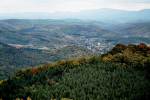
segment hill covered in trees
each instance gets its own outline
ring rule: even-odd
[[[61,98],[65,98],[69,100],[111,100],[149,100],[150,96],[150,74],[149,76],[150,68],[150,47],[144,44],[136,45],[131,45],[125,46],[127,45],[118,44],[108,53],[101,56],[97,56],[82,58],[71,60],[63,61],[59,61],[55,63],[47,64],[39,66],[36,68],[23,69],[19,71],[13,76],[6,80],[2,80],[0,83],[0,97],[5,100],[12,100],[18,98],[25,98],[29,97],[33,100],[42,100],[55,99],[60,100]]]
[[[22,48],[15,46],[17,47],[12,46],[2,43],[0,43],[0,79],[5,79],[9,77],[12,74],[18,69],[23,68],[28,66],[29,67],[35,67],[36,65],[48,63],[63,59],[71,58],[74,57],[78,57],[80,55],[82,56],[87,54],[91,54],[90,51],[83,49],[85,48],[74,46],[68,46],[55,50],[50,50],[26,48],[20,47]]]

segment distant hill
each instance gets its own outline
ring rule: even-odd
[[[148,16],[150,15],[150,11],[149,9],[138,11],[127,11],[123,10],[111,9],[97,9],[99,10],[94,10],[81,12],[82,17],[85,18],[95,20],[93,19],[108,23],[126,23],[131,22],[129,23],[136,22],[140,22],[138,21],[143,22],[150,21],[150,18]]]
[[[47,13],[20,13],[6,14],[8,13],[4,14],[0,14],[0,19],[73,19],[90,20],[94,20],[110,23],[119,23],[134,22],[141,21],[143,22],[150,21],[150,17],[149,19],[150,14],[150,10],[148,9],[146,9],[138,11],[129,11],[113,9],[98,9],[94,10],[89,10],[78,12],[73,12],[75,13],[69,12],[63,12]]]
[[[138,22],[134,23],[128,23],[124,24],[121,28],[120,26],[120,31],[124,32],[125,34],[126,32],[126,35],[134,36],[145,37],[150,37],[150,22]]]
[[[47,62],[51,60],[51,58],[49,57],[47,52],[42,52],[44,51],[34,49],[22,48],[18,49],[2,43],[0,43],[0,53],[1,57],[0,64],[0,77],[1,75],[0,79],[2,79],[8,77],[8,74],[9,76],[11,72],[12,74],[17,68],[21,68],[27,66],[33,66],[37,64],[47,63]]]
[[[118,35],[114,38],[111,39],[115,39],[115,40],[120,42],[117,43],[126,43],[128,44],[133,43],[137,44],[140,43],[145,43],[150,44],[150,21],[145,22],[140,22],[142,21],[138,22],[134,22],[124,23],[119,23],[114,25],[110,25],[104,28],[107,30],[114,32],[114,33]]]
[[[62,59],[68,59],[70,58],[82,56],[88,54],[93,54],[90,51],[86,50],[83,48],[75,46],[66,47],[56,50],[53,51],[49,50],[43,50],[27,48],[18,48],[10,46],[6,44],[0,43],[0,56],[1,54],[0,61],[0,79],[8,78],[8,75],[12,74],[16,69],[18,69],[28,67],[34,67],[36,65],[48,63],[56,61]]]

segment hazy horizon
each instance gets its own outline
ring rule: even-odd
[[[36,12],[34,13],[43,12],[48,12],[46,13],[55,12],[78,12],[82,11],[87,10],[104,9],[102,8],[109,9],[117,9],[124,10],[135,11],[145,9],[150,9],[150,1],[148,0],[111,0],[107,1],[103,0],[54,0],[56,1],[50,0],[0,0],[0,13],[15,13]]]

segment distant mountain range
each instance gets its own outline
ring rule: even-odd
[[[129,11],[113,9],[99,9],[95,10],[90,10],[78,12],[63,12],[47,13],[30,13],[32,12],[28,13],[6,13],[0,14],[0,19],[73,19],[90,20],[96,20],[109,23],[117,23],[115,22],[124,23],[128,22],[145,21],[143,22],[148,21],[150,21],[150,9],[146,9],[138,11]]]

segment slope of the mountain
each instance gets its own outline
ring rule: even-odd
[[[56,63],[43,65],[38,67],[39,68],[25,69],[21,70],[7,80],[0,81],[0,95],[2,99],[6,100],[10,100],[18,98],[32,98],[32,100],[42,100],[57,99],[66,98],[74,100],[132,100],[149,100],[150,94],[150,82],[149,78],[150,78],[149,72],[150,58],[149,52],[150,48],[144,44],[136,45],[131,45],[127,46],[119,44],[111,51],[107,54],[100,57],[94,57],[75,59],[77,60],[60,61]],[[113,63],[108,62],[111,57],[107,55],[111,53],[113,57],[114,55],[114,59]],[[122,63],[122,57],[115,55],[120,55],[123,53],[126,58]],[[130,54],[134,54],[134,58],[130,58]],[[141,59],[142,63],[135,59]],[[131,61],[130,63],[124,61]]]
[[[127,23],[120,28],[120,30],[125,32],[127,36],[129,34],[131,36],[147,37],[150,37],[150,22],[139,22],[135,23]]]
[[[19,49],[18,47],[18,49],[14,47],[9,46],[5,44],[0,43],[0,56],[1,54],[0,61],[0,79],[4,79],[4,78],[8,77],[9,74],[13,72],[14,72],[14,70],[18,67],[33,66],[33,65],[45,63],[51,60],[51,58],[47,55],[49,54],[40,50],[30,49],[21,48]]]
[[[91,54],[91,52],[80,47],[74,46],[64,47],[60,49],[56,50],[51,50],[53,51],[47,50],[41,50],[37,49],[25,48],[14,47],[1,43],[0,44],[0,75],[0,79],[4,79],[4,78],[8,77],[9,74],[13,73],[16,69],[21,68],[38,65],[38,64],[42,64],[55,61],[57,60],[70,58],[73,57],[77,57],[82,56],[87,54]]]
[[[150,44],[150,23],[149,21],[147,22],[136,22],[132,23],[131,21],[131,23],[117,24],[112,26],[106,27],[104,28],[109,29],[115,33],[119,35],[115,37],[115,41],[116,40],[120,41],[117,43],[128,43],[126,44],[134,43],[136,44],[141,42],[144,43]]]

